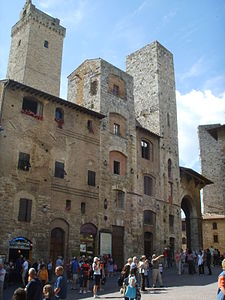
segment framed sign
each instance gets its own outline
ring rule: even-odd
[[[112,255],[112,234],[110,233],[100,232],[100,255],[108,254]]]
[[[85,243],[81,243],[80,246],[80,252],[85,253],[86,253],[86,244]]]

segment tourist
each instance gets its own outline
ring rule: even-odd
[[[94,258],[93,262],[92,267],[94,274],[94,278],[95,282],[94,283],[93,290],[94,298],[98,297],[97,296],[97,290],[100,285],[101,274],[100,259],[98,257],[94,257]]]
[[[21,288],[17,288],[14,292],[13,295],[12,300],[27,300],[27,294],[25,290],[26,289]]]
[[[156,287],[157,279],[159,282],[161,288],[163,286],[162,279],[159,268],[159,260],[164,257],[164,255],[160,255],[156,257],[156,254],[153,254],[152,257],[152,262],[151,260],[152,268],[153,283],[153,287],[154,289]]]
[[[177,250],[175,255],[176,267],[176,268],[178,275],[181,275],[181,255],[180,251]]]
[[[139,272],[141,279],[141,291],[146,291],[145,286],[145,280],[148,279],[148,269],[149,265],[148,264],[148,260],[147,260],[145,255],[142,255],[140,259],[140,261],[138,265]]]
[[[135,274],[135,270],[133,269],[132,268],[129,276],[128,279],[128,285],[126,289],[125,296],[125,298],[129,298],[129,300],[136,299],[136,290],[137,280]]]
[[[42,285],[40,281],[37,277],[37,274],[35,269],[34,268],[30,268],[28,272],[30,278],[31,278],[29,283],[27,285],[25,289],[27,293],[27,300],[41,300],[42,298]]]
[[[107,263],[107,269],[108,277],[112,277],[113,275],[114,268],[113,266],[114,264],[113,259],[109,253]]]
[[[219,274],[218,279],[218,286],[217,299],[220,300],[224,300],[225,298],[225,259],[223,259],[222,263],[222,267],[223,271]]]
[[[42,286],[46,285],[48,282],[48,272],[45,264],[41,264],[40,269],[40,271],[38,273],[38,277],[40,280],[42,284]]]
[[[48,265],[47,263],[48,275],[49,282],[51,282],[52,278],[52,273],[53,267],[52,260],[49,260]]]
[[[211,254],[209,249],[207,249],[206,252],[206,264],[208,268],[208,275],[212,275],[211,268]]]
[[[3,294],[4,282],[6,273],[6,269],[5,271],[3,261],[0,261],[0,300],[4,299],[3,298]]]
[[[43,289],[43,296],[44,296],[43,300],[53,300],[54,298],[54,292],[52,286],[49,284],[48,284],[44,286]]]
[[[56,266],[55,273],[57,277],[57,280],[56,280],[54,288],[54,292],[56,299],[65,300],[67,297],[67,283],[65,278],[63,274],[64,274],[64,270],[62,266],[58,266],[57,268]]]
[[[24,261],[22,265],[22,282],[24,286],[28,283],[26,281],[29,265],[28,260],[25,258],[24,257]]]
[[[199,275],[204,274],[204,251],[203,253],[200,249],[198,256],[198,263]]]
[[[76,290],[76,286],[78,278],[78,273],[80,268],[76,257],[74,257],[71,264],[72,281],[72,290]]]

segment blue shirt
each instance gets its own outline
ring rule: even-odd
[[[54,289],[59,288],[60,290],[55,296],[58,300],[59,298],[62,299],[66,299],[67,295],[67,284],[66,280],[64,276],[58,276],[56,282],[55,281],[55,285]]]

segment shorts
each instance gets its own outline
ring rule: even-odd
[[[73,279],[75,282],[78,278],[78,274],[73,274]]]
[[[99,286],[100,284],[101,275],[94,275],[95,285]]]

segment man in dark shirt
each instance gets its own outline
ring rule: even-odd
[[[37,277],[36,270],[34,268],[30,268],[28,273],[31,279],[29,283],[28,283],[26,287],[27,295],[27,300],[41,300],[42,298],[42,285],[40,281]]]
[[[64,272],[64,270],[62,266],[57,266],[59,267],[56,267],[55,271],[57,278],[56,283],[55,281],[54,292],[55,296],[57,300],[66,300],[67,296],[67,283],[65,278],[63,274]]]

